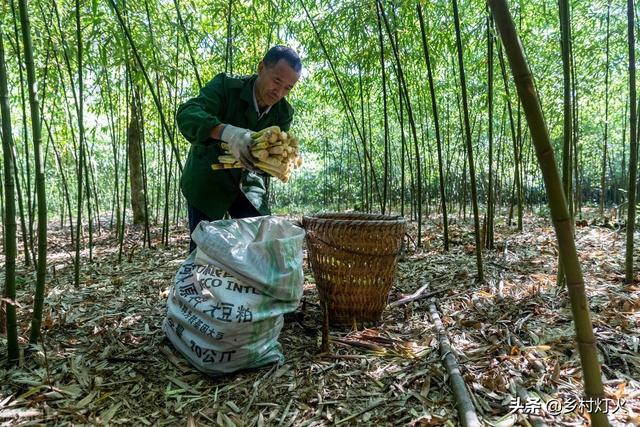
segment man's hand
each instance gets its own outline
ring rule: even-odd
[[[252,155],[250,149],[253,142],[248,129],[241,128],[226,124],[221,134],[220,139],[228,144],[230,153],[247,169],[252,171],[256,169],[254,165],[256,160]]]

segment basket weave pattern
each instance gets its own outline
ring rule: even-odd
[[[307,230],[306,239],[308,250],[308,257],[316,283],[321,303],[327,309],[330,325],[349,325],[354,322],[378,322],[386,304],[396,267],[403,237],[406,231],[406,221],[401,216],[393,216],[353,213],[328,213],[303,217],[303,227]]]

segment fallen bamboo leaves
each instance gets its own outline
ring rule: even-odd
[[[72,262],[59,261],[55,277],[50,277],[44,315],[49,319],[41,356],[10,372],[0,363],[0,425],[31,424],[94,424],[157,425],[293,425],[322,426],[337,423],[371,425],[459,425],[445,367],[440,360],[436,329],[428,316],[428,300],[421,298],[385,310],[380,326],[357,331],[331,330],[331,337],[335,339],[331,355],[317,355],[321,317],[317,293],[310,279],[305,288],[306,308],[303,326],[295,322],[285,324],[280,339],[286,359],[284,365],[215,379],[196,372],[164,340],[159,327],[164,315],[164,295],[183,257],[188,237],[182,228],[173,228],[170,248],[140,249],[141,236],[130,231],[125,238],[125,251],[132,254],[131,261],[117,265],[114,241],[103,235],[95,244],[95,264],[83,265],[82,276],[90,279],[79,288],[74,288]],[[481,422],[521,424],[535,423],[534,414],[508,414],[511,401],[518,395],[516,384],[526,390],[527,396],[541,403],[540,418],[549,425],[567,426],[585,423],[585,413],[576,410],[552,417],[542,409],[553,399],[578,399],[582,395],[581,377],[564,289],[556,289],[551,278],[556,264],[555,252],[547,246],[551,229],[525,217],[526,233],[518,234],[498,227],[496,237],[509,238],[508,250],[487,251],[487,277],[497,283],[502,275],[501,299],[496,286],[476,284],[464,271],[474,271],[474,258],[465,254],[463,245],[453,245],[447,254],[433,242],[424,252],[406,254],[400,263],[393,294],[400,297],[413,294],[427,281],[431,287],[420,295],[434,292],[456,358]],[[621,424],[638,425],[640,410],[640,320],[638,311],[628,310],[624,303],[640,298],[638,285],[626,286],[620,278],[620,263],[610,248],[619,244],[616,234],[602,228],[582,227],[576,230],[580,251],[585,254],[585,274],[602,356],[606,396],[614,403],[626,402],[611,418]],[[18,293],[22,325],[32,305],[27,286]],[[460,224],[453,224],[452,232],[470,239]],[[62,234],[51,232],[53,243],[62,242]],[[4,341],[0,337],[0,357],[4,357]],[[55,252],[49,256],[66,259]]]

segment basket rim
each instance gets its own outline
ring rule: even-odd
[[[303,215],[302,220],[303,224],[311,222],[321,224],[343,225],[356,224],[360,226],[396,225],[404,225],[408,222],[402,215],[385,215],[379,214],[355,213],[346,213],[330,212],[328,213],[324,213],[307,215]]]

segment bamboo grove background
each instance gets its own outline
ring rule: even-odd
[[[41,142],[48,217],[70,230],[71,241],[82,239],[82,247],[91,246],[92,234],[109,228],[122,235],[126,223],[162,224],[162,240],[167,243],[169,226],[185,217],[184,201],[179,191],[179,176],[189,145],[175,129],[175,108],[218,72],[251,74],[266,50],[275,43],[288,44],[301,51],[305,72],[289,98],[297,112],[292,129],[302,140],[305,165],[286,185],[272,181],[272,205],[278,214],[350,209],[401,213],[412,218],[441,212],[439,170],[442,166],[445,199],[451,215],[470,214],[473,176],[484,222],[504,214],[521,227],[522,208],[544,205],[547,197],[508,65],[483,1],[460,1],[459,12],[470,129],[466,130],[452,9],[449,2],[427,2],[422,5],[422,23],[415,2],[357,1],[324,2],[305,0],[287,2],[168,0],[120,1],[32,0],[28,4],[41,123]],[[558,4],[553,1],[515,2],[511,6],[533,73],[555,152],[559,161],[569,161],[573,210],[579,215],[587,203],[604,210],[625,204],[629,165],[627,5],[603,2],[572,2],[570,11],[570,92],[573,116],[569,150],[563,146],[563,75]],[[29,263],[36,251],[36,169],[21,18],[17,0],[2,3],[2,26],[13,135],[19,235],[26,235],[19,249]],[[475,174],[469,174],[468,138],[471,144]],[[428,50],[432,75],[430,80],[424,53]],[[77,231],[78,217],[85,228]]]

